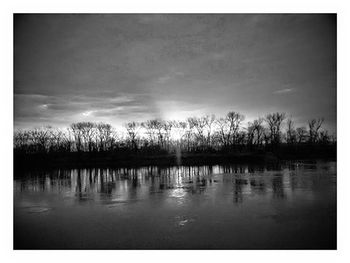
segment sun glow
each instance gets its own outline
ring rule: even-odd
[[[92,111],[86,111],[81,114],[86,117],[88,116],[92,116],[90,115],[94,112]]]

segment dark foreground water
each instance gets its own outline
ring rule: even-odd
[[[309,162],[300,163],[290,162],[275,167],[233,166],[169,167],[145,167],[137,169],[96,169],[56,170],[48,172],[34,172],[17,175],[14,184],[14,245],[15,249],[26,248],[47,248],[66,249],[70,248],[115,249],[150,248],[173,249],[196,249],[201,248],[234,249],[323,248],[332,249],[336,248],[336,162]]]

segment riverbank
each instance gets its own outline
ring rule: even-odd
[[[245,163],[275,163],[285,160],[310,160],[315,159],[336,160],[336,146],[304,148],[298,148],[282,147],[272,152],[254,151],[256,152],[229,152],[203,153],[153,154],[122,152],[80,152],[39,154],[21,154],[15,153],[14,158],[14,170],[38,168],[70,168],[93,167],[132,167],[156,165],[161,166],[188,165],[207,165]]]

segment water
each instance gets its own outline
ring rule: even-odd
[[[16,176],[14,182],[14,248],[81,248],[128,249],[132,248],[187,249],[212,248],[223,249],[304,248],[336,248],[336,162],[289,162],[274,167],[264,167],[241,165],[227,166],[173,167],[144,167],[136,169],[88,169],[58,170],[43,172],[27,172]]]

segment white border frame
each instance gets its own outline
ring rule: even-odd
[[[214,1],[198,1],[180,0],[166,1],[157,0],[123,1],[101,0],[97,1],[83,0],[59,0],[55,1],[35,0],[9,0],[1,2],[1,32],[1,79],[2,83],[1,92],[1,116],[2,124],[0,138],[2,138],[1,157],[3,167],[1,177],[2,188],[0,192],[2,205],[1,214],[1,258],[3,262],[51,262],[72,261],[97,262],[102,260],[117,261],[123,260],[128,261],[153,262],[157,261],[169,263],[183,261],[201,261],[208,262],[217,261],[272,262],[315,262],[319,263],[335,261],[344,262],[350,262],[350,252],[346,250],[349,239],[350,214],[348,201],[349,197],[350,175],[346,173],[346,164],[347,151],[350,147],[347,133],[350,129],[347,113],[349,109],[349,92],[350,86],[348,69],[350,40],[349,35],[349,26],[350,11],[345,1],[303,0],[286,1],[270,0],[238,1],[240,2],[218,0]],[[251,250],[243,251],[238,250],[226,251],[137,251],[133,250],[123,251],[109,251],[103,250],[89,251],[85,250],[81,251],[64,250],[60,251],[13,251],[13,170],[12,163],[13,159],[12,148],[13,124],[13,13],[184,13],[337,13],[338,31],[338,65],[337,110],[338,164],[338,226],[338,251],[305,250],[301,251],[289,251],[277,250],[255,251]]]

